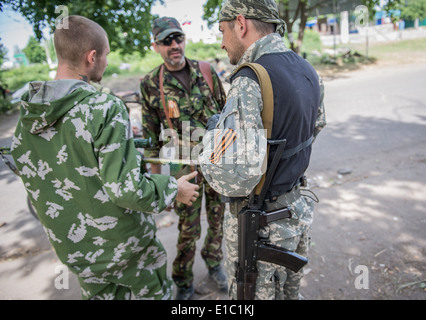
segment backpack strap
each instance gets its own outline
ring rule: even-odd
[[[209,63],[205,61],[199,61],[199,66],[200,70],[210,89],[213,95],[214,95],[214,88],[212,75],[211,68]]]
[[[164,92],[164,84],[163,86],[164,78],[164,65],[163,63],[160,67],[159,82],[159,86],[161,98],[161,101],[163,106],[164,112],[166,116],[170,129],[173,129],[173,126],[171,121],[166,103]]]
[[[273,119],[274,109],[274,99],[272,85],[269,75],[264,67],[259,64],[255,63],[244,63],[235,70],[234,75],[237,76],[237,73],[241,70],[248,67],[253,70],[256,75],[261,89],[262,101],[263,101],[262,120],[264,128],[267,130],[267,140],[271,139]],[[267,163],[268,163],[269,147],[268,143],[266,155],[262,167],[265,173],[262,177],[259,183],[255,189],[255,195],[260,195],[262,189],[265,182]]]

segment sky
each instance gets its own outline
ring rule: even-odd
[[[186,26],[184,27],[186,35],[195,39],[195,41],[201,37],[200,29],[202,25],[205,26],[205,22],[202,21],[203,8],[202,7],[206,0],[165,0],[165,5],[163,6],[158,4],[152,8],[152,13],[162,16],[171,16],[176,18],[182,24],[183,21],[188,20],[193,21],[190,27]],[[1,43],[3,43],[8,50],[8,57],[11,62],[14,52],[14,47],[17,46],[21,49],[25,48],[31,35],[34,36],[31,25],[27,22],[23,16],[4,5],[3,12],[0,12],[0,33]],[[46,30],[46,35],[48,35],[50,31]]]

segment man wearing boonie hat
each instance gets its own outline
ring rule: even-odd
[[[221,48],[227,51],[230,62],[237,67],[245,63],[256,62],[265,68],[271,80],[274,98],[274,116],[270,140],[287,140],[285,151],[279,162],[263,203],[264,210],[273,210],[288,207],[292,213],[292,217],[271,222],[259,231],[259,236],[271,244],[307,256],[307,233],[311,226],[313,218],[313,201],[303,195],[304,173],[308,167],[311,153],[311,143],[326,123],[323,105],[323,83],[311,65],[284,45],[282,37],[285,31],[285,22],[279,18],[278,7],[274,0],[225,0],[219,15],[219,29],[223,35]],[[203,139],[203,151],[199,157],[200,166],[206,179],[214,190],[229,198],[230,212],[225,214],[224,231],[227,254],[225,266],[228,273],[230,298],[237,299],[236,265],[238,261],[238,213],[249,204],[249,197],[263,175],[261,168],[267,152],[263,130],[262,116],[263,102],[258,78],[250,68],[246,67],[238,71],[234,70],[229,79],[231,83],[226,104],[213,130],[207,132]],[[298,299],[300,283],[303,274],[303,270],[296,273],[282,266],[257,260],[258,273],[254,298],[262,300],[285,299]],[[228,132],[234,132],[233,139],[220,149],[217,144],[217,137],[228,136]],[[271,146],[267,159],[272,160],[276,149]],[[241,161],[241,159],[251,159],[251,161]]]
[[[161,146],[172,143],[168,141],[160,141],[161,128],[170,129],[177,132],[182,148],[178,147],[181,154],[195,145],[183,145],[186,141],[181,137],[184,130],[187,137],[193,137],[194,132],[203,132],[209,118],[221,111],[225,103],[226,97],[223,87],[214,69],[209,65],[204,64],[210,72],[210,86],[201,69],[202,62],[185,58],[185,36],[179,23],[174,17],[162,17],[154,20],[152,31],[154,43],[153,48],[162,56],[164,63],[150,72],[141,83],[141,88],[143,127],[144,138],[151,138],[153,148],[145,148],[144,155],[148,158],[159,158]],[[203,191],[198,198],[191,207],[177,202],[174,209],[179,217],[179,233],[177,247],[177,255],[174,261],[172,271],[172,277],[178,289],[176,299],[181,300],[188,300],[194,295],[193,274],[196,241],[201,237],[200,215],[202,205]],[[221,264],[223,257],[222,248],[224,205],[219,194],[208,185],[200,172],[196,180],[200,190],[204,190],[208,228],[201,255],[206,264],[209,274],[220,290],[227,290],[227,279]],[[189,170],[189,166],[184,166],[179,170],[173,170],[171,165],[171,175]],[[161,165],[151,165],[152,173],[161,173]],[[164,130],[166,139],[171,136],[169,132]]]

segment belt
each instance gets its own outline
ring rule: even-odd
[[[294,186],[291,190],[272,199],[269,199],[265,200],[265,203],[267,210],[274,210],[286,207],[289,207],[290,205],[301,197],[300,187],[300,183],[299,185]]]
[[[290,205],[301,197],[300,184],[298,184],[289,191],[276,197],[272,200],[265,200],[265,204],[266,208],[265,209],[266,211],[275,210],[287,207],[291,206]],[[242,197],[240,198],[228,198],[223,200],[230,203],[231,213],[236,215],[244,206],[248,205],[249,200],[248,197]]]

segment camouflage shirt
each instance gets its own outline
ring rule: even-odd
[[[199,136],[194,136],[194,129],[198,128],[202,129],[203,133],[208,120],[211,116],[220,112],[225,104],[226,96],[222,84],[213,68],[211,66],[214,88],[214,94],[212,93],[199,68],[198,61],[186,59],[190,70],[190,91],[188,92],[182,84],[164,67],[164,79],[163,83],[166,102],[166,107],[175,111],[169,112],[174,131],[177,130],[180,139],[182,142],[182,133],[188,130],[187,134],[192,142],[198,142]],[[151,138],[154,147],[150,149],[145,148],[145,156],[149,157],[158,158],[160,149],[167,141],[160,141],[161,128],[168,129],[169,125],[162,106],[159,83],[160,66],[147,74],[141,83],[142,118],[143,122],[143,133],[145,138]]]
[[[227,98],[227,102],[214,130],[208,131],[203,138],[203,151],[199,157],[200,166],[204,175],[210,186],[223,195],[231,197],[243,197],[248,196],[261,179],[265,169],[262,165],[266,154],[266,137],[261,116],[263,105],[260,87],[257,82],[247,77],[238,77],[232,83]],[[281,37],[274,33],[261,38],[249,47],[240,60],[237,66],[255,61],[263,55],[288,51]],[[321,102],[316,122],[315,135],[325,126],[325,116],[323,102],[323,88],[322,81],[320,81],[321,91]]]

